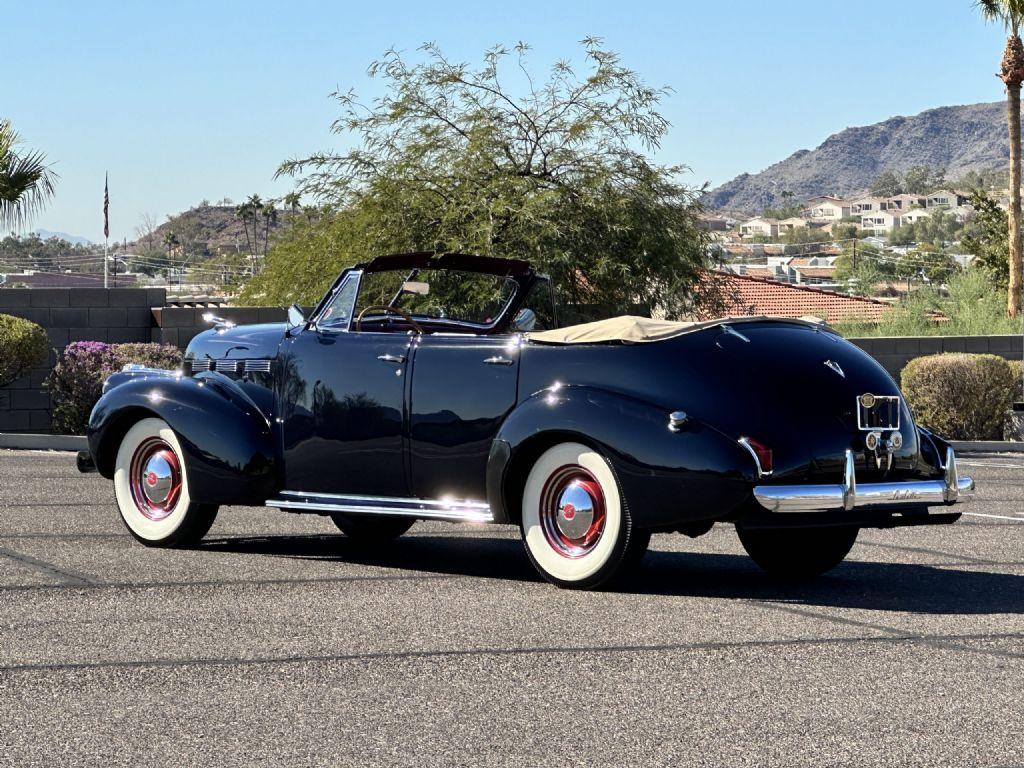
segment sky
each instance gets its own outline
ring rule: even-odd
[[[582,37],[599,36],[650,84],[675,89],[660,110],[673,124],[654,159],[691,168],[687,182],[719,184],[743,172],[756,172],[801,148],[813,148],[836,131],[938,106],[1000,100],[1005,96],[996,73],[1005,37],[1001,28],[982,21],[970,0],[907,0],[863,6],[808,1],[620,2],[371,2],[134,0],[130,2],[0,0],[6,64],[0,83],[0,116],[11,119],[29,147],[45,151],[59,177],[55,198],[30,225],[102,241],[103,173],[110,172],[111,240],[130,239],[145,213],[161,221],[204,200],[284,195],[295,182],[273,177],[281,160],[342,146],[328,128],[339,112],[329,93],[350,88],[368,98],[380,93],[380,82],[367,77],[367,65],[392,46],[414,57],[421,42],[435,41],[450,58],[477,63],[490,45],[529,42],[533,70],[541,75],[558,59],[580,62]]]

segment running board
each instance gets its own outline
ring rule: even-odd
[[[416,499],[397,497],[384,497],[345,495],[292,491],[281,491],[280,497],[266,501],[264,505],[298,513],[307,512],[311,513],[328,514],[336,512],[358,514],[410,517],[458,522],[493,522],[493,514],[486,503],[473,501]]]

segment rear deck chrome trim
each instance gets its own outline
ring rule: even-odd
[[[266,501],[264,505],[289,511],[321,513],[342,512],[357,514],[412,517],[460,522],[493,522],[493,514],[486,503],[469,500],[441,500],[332,494],[295,491],[282,491],[279,498]]]
[[[845,454],[843,483],[842,484],[757,486],[753,489],[754,497],[762,507],[773,513],[793,513],[847,511],[865,508],[898,510],[902,508],[938,505],[950,505],[971,500],[976,485],[971,477],[959,477],[953,448],[948,448],[946,456],[943,479],[938,480],[860,484],[856,483],[854,451],[848,449]]]

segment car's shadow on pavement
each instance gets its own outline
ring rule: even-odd
[[[972,565],[968,571],[949,565],[938,567],[924,564],[848,561],[820,578],[804,583],[775,580],[763,573],[746,556],[714,553],[649,551],[636,572],[605,590],[616,593],[782,601],[792,604],[936,614],[1024,613],[1024,575],[984,571],[985,565]],[[263,556],[332,561],[453,576],[465,576],[535,582],[542,581],[529,562],[518,539],[475,536],[420,535],[413,533],[380,547],[368,547],[337,535],[274,536],[211,538],[201,544],[199,549]]]

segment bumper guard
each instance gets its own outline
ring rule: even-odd
[[[969,501],[973,496],[975,485],[971,477],[959,477],[953,449],[947,448],[943,480],[874,483],[858,485],[855,476],[855,458],[853,450],[847,449],[845,455],[844,477],[842,484],[756,486],[753,491],[755,499],[767,510],[777,513],[792,513],[844,511],[866,508],[897,511],[901,508],[952,504]]]

